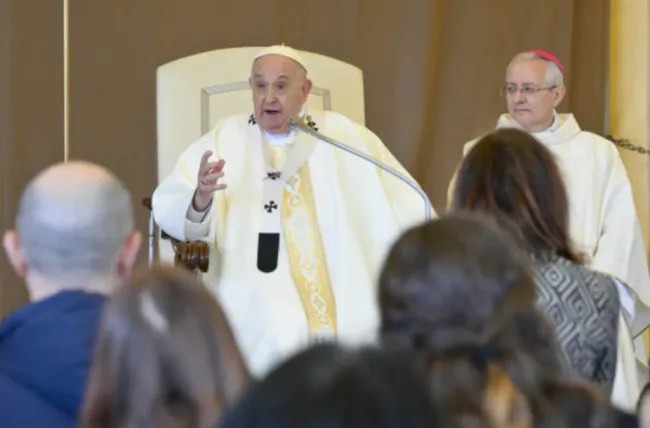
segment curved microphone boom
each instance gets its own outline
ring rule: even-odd
[[[403,174],[369,155],[347,145],[337,141],[324,135],[313,129],[299,119],[290,119],[289,124],[291,128],[297,129],[311,135],[320,140],[361,158],[371,163],[401,180],[419,194],[423,200],[425,205],[425,218],[427,222],[431,220],[431,216],[432,208],[431,203],[428,197],[418,184]]]

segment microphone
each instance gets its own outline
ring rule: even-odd
[[[418,193],[424,202],[425,206],[425,218],[427,222],[431,220],[432,205],[428,197],[418,184],[403,174],[369,155],[349,146],[324,135],[313,129],[306,124],[299,118],[289,119],[289,127],[300,130],[320,140],[363,159],[371,163],[399,179]]]

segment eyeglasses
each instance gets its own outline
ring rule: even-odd
[[[533,95],[541,91],[557,89],[556,85],[552,86],[539,88],[533,85],[522,85],[521,89],[515,84],[508,84],[501,88],[500,93],[503,95],[513,95],[517,94],[520,90],[523,95]]]

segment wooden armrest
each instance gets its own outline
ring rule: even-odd
[[[161,239],[167,240],[171,241],[172,247],[174,251],[174,264],[185,268],[191,271],[199,270],[204,273],[208,272],[210,251],[208,243],[201,241],[181,241],[174,238],[161,229]],[[142,200],[142,205],[152,212],[152,200],[150,196]]]

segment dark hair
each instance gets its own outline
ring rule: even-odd
[[[577,263],[582,263],[583,258],[573,251],[568,230],[569,226],[569,207],[567,193],[562,175],[552,153],[531,135],[518,129],[504,128],[493,132],[480,139],[464,158],[455,179],[451,206],[454,211],[463,210],[484,212],[496,217],[508,217],[517,227],[519,236],[530,252],[535,253],[549,251]]]
[[[536,428],[556,428],[559,421],[565,427],[588,428],[613,428],[617,426],[616,414],[610,403],[608,396],[594,385],[585,381],[571,381],[547,383],[544,387],[544,393],[553,408],[557,419],[543,424],[538,424]]]
[[[83,427],[101,428],[118,427],[215,427],[223,410],[237,400],[247,385],[249,377],[226,318],[217,302],[207,289],[190,273],[161,265],[136,276],[116,292],[105,308],[96,346],[81,420]]]
[[[226,415],[222,428],[366,428],[435,428],[441,426],[438,421],[423,373],[419,371],[419,366],[405,355],[392,354],[380,349],[364,348],[356,350],[346,349],[333,345],[318,345],[292,357],[270,373],[268,377],[252,387],[237,406]]]
[[[457,420],[473,427],[503,427],[530,426],[533,414],[543,411],[535,407],[546,374],[562,371],[552,327],[535,306],[535,284],[527,263],[518,250],[488,219],[472,214],[460,214],[439,219],[409,230],[398,240],[390,251],[380,278],[381,330],[385,345],[399,349],[416,351],[427,366],[434,400]]]

